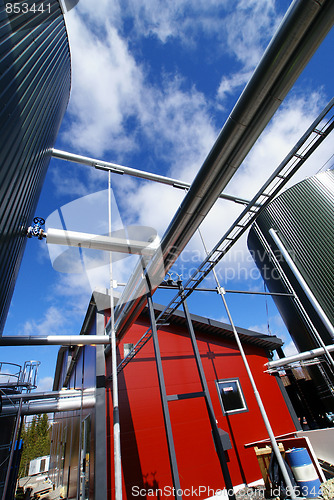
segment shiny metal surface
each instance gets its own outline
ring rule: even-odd
[[[4,324],[24,250],[26,241],[25,232],[32,220],[58,131],[62,119],[69,99],[71,75],[69,46],[62,12],[58,0],[50,0],[50,13],[47,8],[42,16],[35,16],[32,12],[8,17],[4,8],[4,1],[0,2],[0,201],[0,335]]]

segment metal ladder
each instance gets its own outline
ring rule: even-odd
[[[277,168],[237,218],[199,267],[188,280],[185,286],[186,290],[185,295],[187,298],[212,270],[215,266],[253,223],[257,217],[305,162],[330,133],[334,127],[334,116],[332,109],[334,106],[334,97],[320,114]],[[159,322],[167,322],[169,318],[182,302],[180,291],[168,305],[158,318]]]
[[[323,110],[272,174],[222,237],[217,244],[185,284],[184,297],[188,298],[196,288],[253,223],[257,217],[279,192],[330,133],[334,127],[334,116],[333,112],[334,102],[334,97]],[[183,295],[179,291],[172,300],[156,319],[159,324],[166,324],[170,317],[183,301]],[[131,361],[152,336],[151,328],[149,328],[138,342],[118,366],[118,373]]]
[[[185,298],[183,302],[184,313],[196,363],[202,390],[197,392],[167,395],[163,370],[160,348],[158,339],[157,326],[151,293],[147,293],[147,298],[155,355],[161,400],[163,412],[169,456],[172,476],[176,499],[181,500],[182,496],[175,450],[168,403],[185,399],[204,398],[211,426],[214,443],[216,451],[220,464],[229,500],[235,500],[235,497],[232,483],[227,464],[224,447],[221,439],[220,432],[225,432],[218,429],[217,423],[203,367],[193,327]],[[180,292],[183,296],[184,292],[181,280],[178,284]]]

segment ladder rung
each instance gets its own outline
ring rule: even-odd
[[[167,401],[174,401],[179,400],[196,398],[201,397],[205,397],[205,392],[201,392],[185,393],[181,394],[167,395]]]

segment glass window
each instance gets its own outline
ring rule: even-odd
[[[132,349],[133,349],[134,345],[133,343],[124,343],[124,358],[129,354]]]
[[[248,411],[248,410],[243,393],[241,389],[240,382],[238,378],[232,379],[226,379],[216,382],[218,391],[224,414],[230,414]]]

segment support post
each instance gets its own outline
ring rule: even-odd
[[[313,307],[333,340],[334,340],[334,326],[330,321],[309,287],[306,282],[302,275],[278,236],[275,230],[271,228],[269,231],[270,236],[271,236],[283,257],[305,294]],[[326,350],[326,346],[322,345],[325,350],[330,359],[331,357]]]
[[[296,493],[292,484],[279,449],[277,442],[270,423],[265,409],[254,379],[245,353],[238,334],[237,332],[224,296],[224,291],[220,286],[219,288],[221,297],[225,307],[234,335],[236,341],[246,369],[260,412],[271,442],[273,452],[276,457],[278,464],[291,499],[296,500],[297,498]]]
[[[21,398],[18,412],[16,417],[16,421],[13,435],[12,440],[11,448],[8,462],[6,475],[4,487],[3,489],[2,500],[5,500],[6,498],[9,482],[13,460],[14,455],[16,438],[18,433],[19,426],[21,417],[22,399]]]
[[[116,337],[114,318],[114,301],[113,284],[112,261],[112,252],[110,252],[110,307],[111,311],[110,320],[111,326],[110,337],[112,364],[112,389],[113,411],[113,429],[114,451],[114,465],[115,487],[115,500],[122,500],[122,480],[121,457],[120,430],[119,405],[118,400],[118,387],[117,364]],[[111,173],[109,170],[108,183],[108,195],[109,231],[109,236],[111,236]]]
[[[217,285],[217,291],[220,295],[222,300],[231,325],[235,340],[239,349],[247,374],[249,379],[265,426],[272,445],[272,450],[275,455],[284,480],[292,500],[297,500],[297,497],[286,468],[270,423],[261,398],[259,393],[251,370],[244,350],[240,339],[229,310],[225,297],[225,290],[221,286],[215,269],[213,267],[212,271]],[[207,248],[200,230],[199,232],[206,254],[208,254]]]
[[[190,336],[198,370],[201,382],[202,388],[205,394],[205,400],[209,417],[216,450],[219,460],[225,483],[225,486],[228,493],[228,499],[235,500],[233,486],[229,472],[226,459],[225,452],[222,445],[210,395],[198,347],[192,323],[184,293],[182,282],[178,282],[181,293],[181,297],[185,300],[182,302],[186,320],[188,329]]]
[[[157,329],[151,292],[147,292],[147,300],[149,313],[151,324],[153,342],[155,354],[158,376],[159,386],[163,411],[169,455],[172,475],[173,485],[175,489],[175,498],[178,500],[182,500],[181,490],[177,462],[172,431],[166,390],[163,371],[159,342],[158,341]]]

